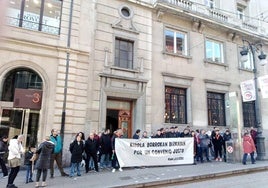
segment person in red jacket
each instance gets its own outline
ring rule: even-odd
[[[245,166],[246,165],[247,157],[250,153],[251,159],[252,164],[255,164],[254,153],[256,151],[256,147],[255,146],[254,141],[249,132],[246,132],[243,137],[243,147],[244,153],[242,162]]]

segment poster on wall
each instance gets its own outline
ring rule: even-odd
[[[262,97],[264,98],[268,98],[268,75],[260,77],[258,79],[261,91]]]
[[[122,139],[116,138],[115,143],[115,149],[118,160],[120,167],[143,166],[154,166],[171,165],[190,164],[194,164],[193,151],[193,147],[194,143],[193,138],[163,138],[141,139]]]
[[[242,98],[243,98],[243,102],[247,102],[256,100],[256,96],[255,87],[254,80],[248,80],[240,83]]]

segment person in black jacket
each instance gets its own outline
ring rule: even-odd
[[[86,173],[88,173],[89,169],[89,162],[91,157],[93,158],[95,171],[97,172],[99,171],[98,168],[98,162],[97,153],[99,148],[99,144],[97,140],[95,139],[94,138],[94,134],[92,133],[91,132],[88,138],[85,142],[85,151],[87,156],[85,161],[85,165]]]
[[[26,184],[30,182],[33,182],[32,178],[33,174],[33,169],[32,169],[34,161],[33,160],[33,156],[35,152],[36,148],[35,150],[35,147],[29,147],[29,149],[25,154],[24,164],[26,167]]]
[[[220,129],[215,129],[215,134],[212,138],[212,142],[214,147],[215,156],[214,157],[216,161],[222,161],[222,153],[223,137],[220,135],[219,130]]]
[[[139,129],[138,128],[132,138],[135,139],[139,139],[140,138],[140,134],[141,130]]]
[[[41,187],[45,187],[46,185],[47,172],[49,167],[50,167],[50,163],[51,157],[53,153],[54,149],[55,146],[53,142],[51,141],[49,136],[47,136],[44,141],[45,142],[42,142],[36,152],[36,155],[38,155],[38,158],[35,166],[37,170],[36,179],[36,183],[35,187],[39,187],[39,182],[42,172],[43,174]]]
[[[113,173],[117,170],[115,169],[119,169],[119,171],[123,171],[118,161],[115,149],[115,139],[117,138],[121,138],[123,134],[123,133],[122,129],[118,128],[120,129],[117,129],[113,135],[111,143],[112,149],[112,165],[113,169],[112,171]]]
[[[7,168],[5,164],[5,161],[4,156],[7,154],[8,150],[8,146],[7,141],[8,143],[8,138],[7,136],[3,136],[1,140],[0,141],[0,164],[2,169],[3,175],[3,177],[7,177],[8,176],[8,172]]]
[[[224,131],[226,132],[223,134],[223,142],[224,156],[224,161],[226,162],[227,161],[226,154],[226,142],[231,140],[232,138],[230,130],[228,128]]]
[[[84,144],[79,135],[77,135],[75,139],[70,145],[69,149],[71,153],[71,162],[70,173],[70,177],[72,177],[74,176],[74,172],[76,169],[77,175],[77,176],[81,176],[80,169],[80,164],[82,160],[82,155],[84,151]]]
[[[101,168],[105,168],[110,167],[111,163],[110,165],[110,155],[112,151],[111,146],[111,141],[110,130],[108,129],[106,129],[104,133],[101,135],[100,140],[100,147],[101,153],[100,166]]]

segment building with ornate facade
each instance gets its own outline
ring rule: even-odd
[[[161,127],[178,126],[180,130],[187,126],[204,129],[210,129],[214,126],[219,126],[223,131],[226,127],[231,128],[257,126],[254,101],[242,102],[240,83],[254,78],[254,62],[252,53],[248,53],[248,60],[241,63],[240,56],[243,45],[248,45],[247,41],[255,47],[256,57],[262,52],[268,52],[268,6],[265,0],[131,0],[10,0],[6,12],[6,25],[2,33],[0,51],[0,126],[1,134],[6,134],[10,137],[22,133],[27,135],[26,145],[38,144],[54,128],[61,129],[64,136],[64,152],[68,153],[68,146],[76,132],[83,131],[87,135],[92,131],[99,132],[107,128],[113,131],[123,127],[125,137],[131,137],[136,129],[145,130],[151,134]],[[263,99],[259,91],[261,120],[264,131],[268,130],[268,99]],[[268,65],[260,66],[256,58],[257,74],[261,76],[268,74]],[[231,104],[235,96],[236,105]]]

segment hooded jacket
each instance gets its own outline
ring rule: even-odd
[[[17,139],[11,139],[9,145],[8,149],[9,151],[8,160],[14,159],[15,158],[19,158],[20,160],[22,153],[24,153],[24,150],[22,144],[20,143],[19,142]]]
[[[243,140],[243,147],[244,153],[251,153],[257,150],[256,149],[256,148],[253,140],[251,136],[249,135],[244,135]]]
[[[43,141],[45,142],[41,143],[37,151],[36,152],[38,155],[39,153],[38,158],[36,164],[36,169],[48,169],[50,166],[50,161],[52,152],[53,154],[54,148],[54,143],[50,141]]]

